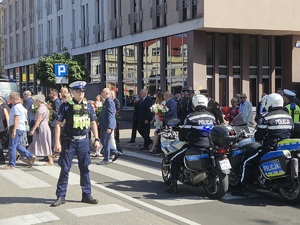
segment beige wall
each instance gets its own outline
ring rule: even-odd
[[[253,30],[252,32],[258,34],[290,34],[291,32],[300,34],[300,4],[299,0],[251,0],[253,1],[245,0],[210,0],[204,2],[204,27],[214,29],[224,29],[224,31],[241,32],[241,30],[248,33],[252,33],[248,30]]]
[[[293,36],[293,39],[291,44],[292,52],[292,82],[300,82],[300,52],[300,48],[295,48],[295,45],[297,41],[300,41],[300,36],[296,35],[298,36]]]

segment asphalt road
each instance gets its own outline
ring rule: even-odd
[[[191,224],[214,225],[220,224],[245,225],[262,224],[266,225],[299,224],[299,205],[290,205],[284,202],[276,195],[271,195],[266,192],[256,191],[247,198],[233,196],[229,193],[220,200],[212,200],[205,197],[204,191],[200,188],[194,188],[180,184],[178,196],[163,192],[167,186],[162,182],[160,167],[161,155],[152,155],[138,149],[142,144],[142,139],[138,136],[136,144],[127,144],[130,134],[130,123],[121,123],[121,145],[125,153],[116,161],[106,166],[95,165],[99,158],[92,158],[92,163],[90,167],[92,184],[92,195],[99,200],[99,205],[89,205],[80,202],[81,196],[79,173],[78,167],[75,159],[70,175],[66,204],[56,208],[48,207],[55,198],[56,184],[60,169],[56,162],[54,167],[43,166],[41,162],[36,163],[31,169],[19,161],[16,169],[8,171],[0,171],[0,203],[1,207],[0,220],[0,225],[15,224],[137,224]]]

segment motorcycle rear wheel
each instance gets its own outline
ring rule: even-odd
[[[291,203],[292,204],[299,204],[300,202],[300,188],[298,187],[292,190],[285,188],[279,188],[279,193],[283,199],[287,202]]]
[[[165,183],[169,185],[170,183],[171,185],[171,166],[170,162],[167,162],[167,158],[165,156],[162,161],[161,169],[162,171],[162,177]]]
[[[234,171],[234,173],[231,169],[229,176],[229,183],[230,187],[235,188],[240,187],[241,183],[241,171],[237,170],[239,171]]]
[[[214,199],[219,199],[223,197],[226,193],[228,190],[229,186],[229,182],[228,175],[223,173],[218,167],[217,169],[211,170],[209,175],[207,179],[204,182],[204,189],[208,197]]]

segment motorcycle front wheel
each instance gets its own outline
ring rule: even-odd
[[[162,177],[165,183],[169,185],[170,183],[171,185],[171,166],[170,162],[167,162],[167,158],[165,156],[162,161],[161,169],[162,171]]]
[[[287,188],[279,188],[279,192],[281,196],[285,201],[290,203],[293,204],[299,204],[300,202],[300,191],[299,187],[291,189]]]
[[[214,169],[212,169],[209,173],[209,174],[208,178],[204,181],[204,189],[208,197],[214,199],[219,199],[223,197],[226,193],[228,190],[229,186],[229,182],[228,175],[225,174],[218,168]]]

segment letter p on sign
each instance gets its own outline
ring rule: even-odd
[[[68,75],[68,65],[64,64],[55,64],[55,69],[56,83],[68,83],[68,78],[67,80],[66,75]]]

